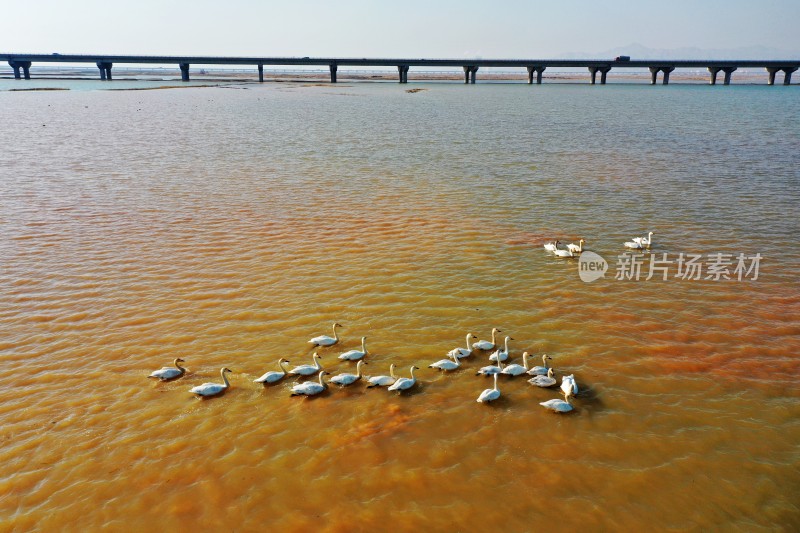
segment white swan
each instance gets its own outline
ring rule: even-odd
[[[448,359],[443,359],[436,362],[430,365],[429,364],[429,368],[434,368],[445,371],[454,370],[460,367],[460,363],[458,357],[454,354],[452,354],[452,360]]]
[[[318,360],[322,358],[318,353],[314,352],[312,356],[314,363],[313,365],[301,365],[297,366],[289,371],[288,374],[293,375],[309,376],[319,372],[322,368]]]
[[[567,249],[572,252],[580,254],[583,250],[583,245],[585,242],[584,238],[579,240],[579,245],[574,245],[576,244],[571,243],[567,245]]]
[[[529,353],[524,351],[522,355],[523,361],[523,365],[515,364],[511,364],[502,369],[501,374],[506,375],[514,376],[518,376],[524,374],[528,371],[528,363],[527,361]]]
[[[297,396],[301,395],[310,396],[316,395],[327,389],[327,385],[322,378],[327,373],[323,371],[319,371],[319,382],[309,381],[295,384],[291,390],[291,396]]]
[[[482,375],[486,376],[493,375],[497,374],[501,372],[503,368],[501,361],[496,361],[497,365],[486,366],[481,368],[477,371],[476,375]]]
[[[163,367],[160,369],[152,372],[148,377],[151,378],[156,378],[162,381],[166,381],[175,379],[184,375],[186,370],[186,369],[177,364],[185,361],[179,357],[173,360],[174,367]]]
[[[361,351],[355,350],[351,350],[341,354],[337,357],[341,360],[359,360],[368,354],[365,345],[366,337],[362,337],[361,342],[362,347]]]
[[[555,242],[549,243],[544,244],[545,251],[554,252],[558,249],[561,244],[559,240],[556,240]]]
[[[499,349],[489,356],[489,360],[497,362],[498,360],[503,362],[507,360],[509,352],[508,343],[509,340],[514,340],[511,336],[506,336],[504,340],[504,349],[502,350]]]
[[[559,250],[561,249],[553,251],[553,254],[558,257],[564,258],[569,257],[574,257],[575,253],[571,250]]]
[[[537,375],[527,381],[532,384],[539,387],[546,388],[551,387],[557,383],[557,379],[553,377],[554,373],[552,368],[549,368],[546,376],[541,375]]]
[[[411,378],[406,378],[402,377],[397,379],[387,390],[392,391],[399,391],[408,390],[416,384],[416,379],[414,374],[414,370],[419,368],[413,365],[410,369]]]
[[[233,372],[227,368],[222,368],[220,372],[224,384],[214,383],[207,383],[191,388],[190,392],[195,394],[199,397],[209,397],[217,395],[228,389],[230,385],[226,376],[226,373]]]
[[[651,245],[652,241],[652,235],[655,233],[651,231],[652,232],[649,232],[647,237],[638,237],[632,238],[633,242],[640,244],[640,245],[649,247]]]
[[[473,349],[488,350],[493,350],[496,346],[496,334],[502,331],[498,329],[493,327],[491,335],[491,341],[481,340],[472,344]]]
[[[476,401],[480,403],[488,403],[495,400],[499,398],[501,394],[498,388],[498,374],[494,374],[494,388],[485,390],[481,393]]]
[[[478,338],[473,334],[469,332],[466,336],[466,348],[455,348],[446,354],[450,357],[454,357],[462,358],[470,356],[472,353],[472,349],[470,346],[470,338]]]
[[[569,402],[559,399],[552,399],[544,402],[540,402],[540,405],[544,406],[544,407],[557,413],[564,413],[569,412],[573,410],[573,408]]]
[[[287,371],[284,365],[290,362],[284,358],[280,358],[278,362],[281,371],[271,371],[267,372],[260,377],[252,381],[257,383],[261,383],[268,384],[275,383],[279,381],[287,375]]]
[[[362,375],[361,370],[362,365],[367,363],[363,361],[358,361],[356,368],[356,374],[346,373],[342,373],[332,377],[330,381],[342,387],[348,386],[362,379]]]
[[[562,377],[562,382],[560,388],[564,394],[567,401],[568,401],[569,397],[575,397],[578,393],[578,387],[573,375],[572,375]]]
[[[370,384],[366,387],[369,388],[384,386],[388,386],[394,383],[397,379],[394,373],[395,364],[390,364],[389,375],[383,375],[368,377],[367,381]]]
[[[542,355],[543,366],[535,366],[526,372],[530,375],[547,375],[548,371],[547,360],[552,360],[552,357],[545,354]]]
[[[333,337],[323,335],[312,338],[308,342],[316,346],[323,346],[321,347],[331,346],[337,343],[339,340],[336,330],[337,327],[343,327],[339,324],[334,322],[333,327]]]
[[[626,248],[633,249],[642,249],[645,247],[639,242],[625,242],[624,245]]]

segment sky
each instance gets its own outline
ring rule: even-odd
[[[800,0],[619,0],[599,1],[557,0],[408,0],[388,2],[361,0],[295,0],[273,1],[239,0],[68,0],[3,0],[0,10],[4,23],[0,32],[0,53],[60,53],[170,55],[394,57],[457,58],[557,58],[572,53],[596,53],[634,43],[660,49],[691,47],[721,49],[760,46],[794,52],[800,50]]]

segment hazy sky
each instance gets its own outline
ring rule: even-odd
[[[800,0],[613,0],[609,1],[539,0],[406,0],[386,3],[363,0],[289,0],[285,1],[219,0],[3,0],[0,9],[4,21],[0,35],[0,52],[212,55],[390,57],[479,57],[492,58],[553,57],[572,52],[595,53],[636,42],[652,48],[734,48],[757,45],[788,50],[800,50]]]

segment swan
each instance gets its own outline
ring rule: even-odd
[[[387,390],[392,391],[399,391],[408,390],[416,384],[416,379],[414,375],[414,370],[419,368],[415,366],[411,366],[410,369],[411,378],[406,378],[402,377],[397,379]]]
[[[224,384],[212,383],[207,383],[191,388],[190,392],[195,394],[199,397],[209,397],[217,395],[228,389],[230,385],[226,376],[226,373],[233,372],[227,368],[222,368],[220,372]]]
[[[572,243],[567,245],[567,249],[572,252],[580,254],[583,250],[583,245],[585,242],[584,238],[579,240],[579,245],[572,244]]]
[[[569,402],[559,399],[552,399],[544,402],[540,402],[540,405],[544,406],[544,407],[557,413],[565,413],[569,412],[573,410],[573,408]]]
[[[562,382],[560,388],[564,394],[567,401],[570,396],[573,397],[578,394],[578,387],[573,375],[571,375],[562,377]]]
[[[625,242],[624,245],[626,248],[633,249],[642,249],[645,247],[639,242]]]
[[[451,353],[453,360],[447,359],[443,359],[436,362],[430,365],[429,364],[429,368],[435,368],[443,371],[454,370],[460,367],[460,363],[458,358],[455,354]]]
[[[504,375],[517,376],[524,374],[528,371],[528,365],[527,360],[529,353],[524,351],[522,355],[523,361],[523,365],[515,364],[507,365],[500,373]]]
[[[552,368],[549,368],[546,376],[541,375],[537,375],[527,381],[532,384],[539,387],[546,388],[551,387],[557,383],[557,380],[553,377],[554,373]]]
[[[545,251],[554,252],[558,249],[561,244],[559,240],[556,240],[555,242],[549,243],[544,244]]]
[[[362,375],[361,370],[362,365],[367,363],[363,361],[358,361],[356,368],[356,374],[346,373],[342,373],[332,377],[330,381],[342,387],[348,386],[362,379]]]
[[[333,323],[333,337],[323,335],[312,338],[308,342],[316,346],[326,347],[336,344],[339,340],[336,330],[337,327],[343,327],[338,323]]]
[[[362,337],[361,342],[362,347],[361,351],[355,350],[351,350],[341,354],[337,357],[341,360],[359,360],[368,354],[365,345],[366,337]]]
[[[651,231],[652,232],[649,232],[647,237],[638,237],[632,238],[633,242],[640,244],[640,245],[649,247],[651,245],[652,241],[652,235],[655,233]]]
[[[314,363],[313,365],[304,365],[296,366],[287,373],[291,375],[309,376],[314,374],[323,369],[317,360],[323,358],[315,351],[312,356]]]
[[[492,341],[480,340],[472,344],[473,349],[488,350],[493,350],[496,346],[496,334],[502,331],[498,329],[493,327],[491,335]]]
[[[390,376],[382,375],[369,377],[367,380],[369,384],[366,388],[372,388],[378,386],[388,386],[394,383],[397,379],[394,373],[395,364],[390,364]]]
[[[526,372],[530,375],[543,375],[541,376],[547,375],[548,371],[547,360],[552,360],[552,357],[545,354],[542,355],[543,366],[535,366]]]
[[[301,395],[310,396],[317,395],[327,389],[327,385],[324,381],[323,376],[328,373],[324,371],[319,371],[319,382],[309,381],[295,384],[291,390],[291,396],[297,396]]]
[[[271,371],[267,372],[260,377],[252,381],[258,383],[271,384],[279,381],[287,375],[287,371],[283,364],[289,363],[289,361],[281,357],[278,362],[281,371]]]
[[[179,357],[173,360],[174,367],[163,367],[160,369],[152,372],[148,377],[151,378],[156,378],[162,381],[166,381],[175,379],[184,375],[186,370],[186,369],[177,364],[185,361]]]
[[[499,398],[501,394],[498,388],[498,374],[494,374],[494,388],[490,389],[486,389],[481,393],[476,401],[480,403],[488,403],[495,400]]]
[[[479,369],[476,375],[482,375],[487,376],[497,374],[501,372],[503,368],[502,366],[502,362],[498,361],[496,365],[486,366]]]
[[[497,362],[499,357],[499,361],[506,361],[508,358],[509,349],[508,348],[508,340],[514,340],[512,337],[506,336],[504,340],[504,349],[502,350],[499,349],[490,355],[489,360]]]
[[[469,357],[472,353],[472,349],[470,346],[470,338],[478,338],[473,334],[469,332],[466,336],[466,348],[455,348],[446,354],[450,357],[454,356],[460,358]]]
[[[564,258],[569,257],[574,257],[575,253],[571,250],[562,250],[561,249],[553,251],[553,254],[558,257]]]

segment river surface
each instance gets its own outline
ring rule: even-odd
[[[255,84],[142,91],[106,91],[71,81],[73,91],[0,92],[0,465],[0,530],[107,530],[448,531],[704,530],[787,531],[800,529],[800,249],[797,245],[800,192],[800,87],[794,86],[427,84]],[[558,378],[573,373],[581,390],[567,416],[548,412],[538,404],[560,394],[530,386],[523,377],[500,379],[501,400],[486,406],[474,401],[492,380],[474,375],[489,353],[477,353],[448,375],[427,367],[473,333],[486,340],[494,326],[510,336],[511,363],[528,350],[535,365],[546,352]],[[339,345],[318,349],[327,372],[354,372],[356,364],[336,359],[367,336],[366,374],[385,374],[393,362],[402,376],[417,364],[418,387],[402,396],[358,384],[310,399],[289,397],[293,378],[267,388],[252,382],[284,356],[293,364],[311,363],[310,337],[329,333],[334,320],[342,324]],[[579,278],[579,261],[549,256],[541,245],[553,239],[580,240],[609,263],[605,277],[588,284]],[[624,241],[655,231],[639,281],[622,276]],[[196,400],[188,388],[219,379],[221,367],[230,367],[230,389],[218,399]],[[147,379],[149,372],[183,357],[188,374],[167,384]],[[677,277],[680,254],[702,254],[702,279]],[[706,279],[712,254],[731,254],[727,280]],[[665,282],[659,274],[646,281],[650,260],[663,257],[672,262]],[[757,270],[734,272],[739,254],[761,257]]]

